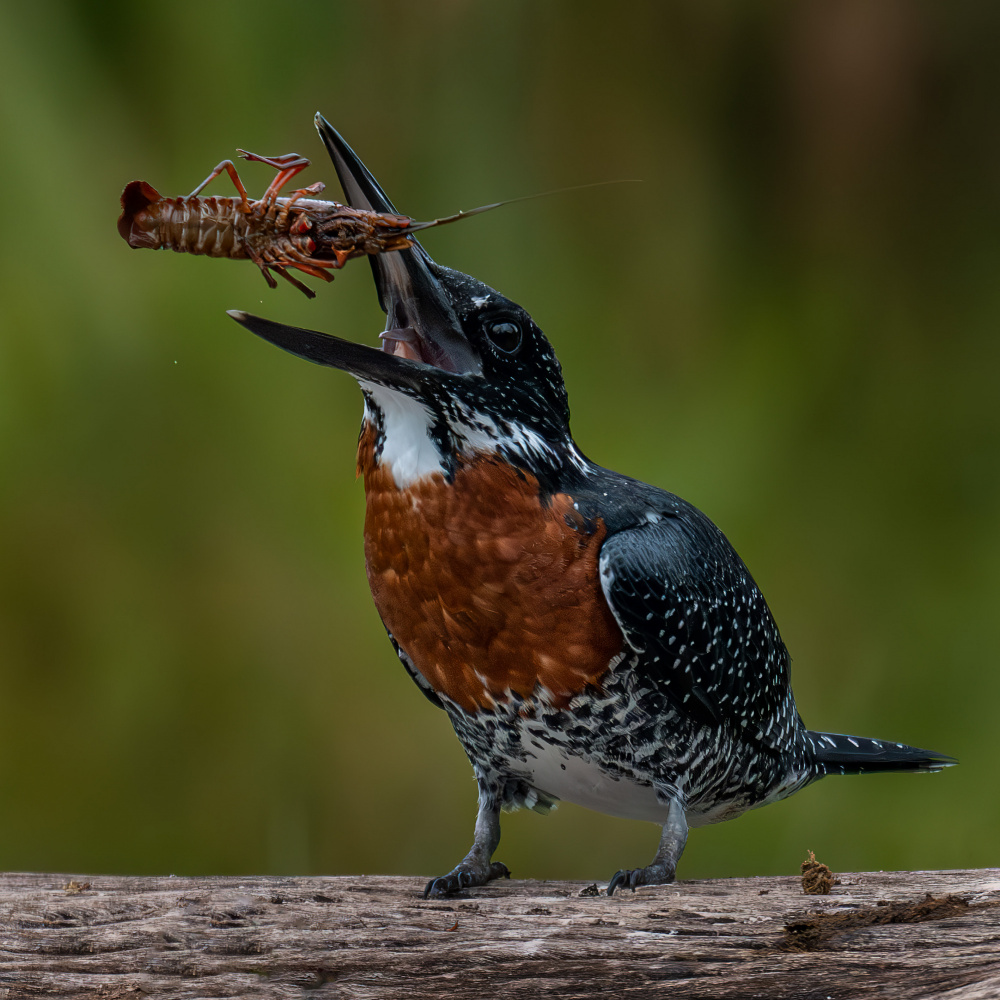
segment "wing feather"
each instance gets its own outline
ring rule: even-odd
[[[637,655],[636,671],[660,694],[703,723],[715,726],[724,722],[751,728],[764,740],[781,715],[794,710],[789,683],[789,657],[770,612],[749,571],[721,532],[704,515],[692,510],[681,516],[652,516],[646,524],[614,533],[605,540],[601,554],[601,579],[605,595],[628,643]]]

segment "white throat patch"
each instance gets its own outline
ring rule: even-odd
[[[431,435],[436,416],[425,404],[404,393],[360,379],[359,384],[382,415],[381,425],[384,435],[379,461],[390,470],[397,488],[406,489],[427,476],[446,472],[446,465],[438,444]],[[568,463],[586,475],[590,475],[590,466],[571,441],[567,449],[560,450],[533,428],[517,422],[506,425],[503,434],[492,418],[459,405],[449,415],[450,439],[457,453],[465,458],[503,453],[508,460],[516,456],[530,465]],[[377,414],[371,412],[366,401],[365,418],[378,426]]]
[[[405,489],[429,475],[445,472],[442,457],[431,435],[434,416],[425,405],[409,396],[372,383],[359,380],[363,390],[371,395],[373,401],[381,412],[384,435],[380,460],[390,471],[398,489]],[[377,424],[376,415],[371,413],[366,403],[365,418]]]

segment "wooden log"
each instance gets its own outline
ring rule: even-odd
[[[816,1000],[859,998],[994,1000],[1000,996],[1000,868],[983,871],[842,874],[829,896],[804,895],[800,878],[784,877],[690,881],[607,896],[581,882],[502,881],[445,901],[422,900],[423,879],[395,877],[125,877],[16,874],[0,876],[0,999],[53,996],[73,1000],[143,998],[337,998],[343,1000],[589,997],[602,993],[628,998],[750,998]]]

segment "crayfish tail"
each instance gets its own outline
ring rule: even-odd
[[[121,199],[122,212],[117,223],[119,234],[133,248],[145,248],[158,249],[163,245],[158,236],[155,220],[151,219],[147,211],[154,204],[162,200],[161,195],[145,181],[136,180],[129,183],[122,192]]]

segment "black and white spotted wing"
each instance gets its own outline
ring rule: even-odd
[[[788,654],[761,593],[743,563],[719,530],[697,510],[687,507],[674,516],[651,516],[647,523],[612,534],[601,548],[601,576],[604,593],[629,645],[638,654],[637,675],[673,705],[700,722],[713,726],[727,721],[761,744],[780,747],[787,738],[787,727],[798,723],[790,688]]]

